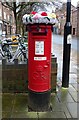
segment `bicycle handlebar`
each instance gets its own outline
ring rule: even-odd
[[[25,35],[24,37],[21,36],[20,34],[15,35],[19,37],[13,39],[13,40],[12,42],[11,38],[5,38],[3,39],[2,44],[9,45],[17,45],[19,42],[21,44],[23,41],[23,37],[24,39],[26,39]],[[18,42],[15,42],[14,44],[14,40],[18,40]],[[3,42],[6,41],[6,43]]]

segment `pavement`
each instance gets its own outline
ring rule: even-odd
[[[51,96],[51,102],[52,110],[49,112],[28,112],[28,94],[24,93],[12,93],[14,94],[6,93],[4,94],[0,93],[0,106],[3,106],[1,107],[0,108],[0,116],[4,117],[2,118],[7,118],[7,119],[8,120],[8,118],[27,118],[34,118],[35,120],[39,120],[49,118],[52,120],[55,118],[55,120],[63,118],[67,120],[71,119],[70,118],[74,120],[78,118],[79,118],[78,112],[79,108],[79,52],[77,50],[73,49],[71,51],[70,71],[69,82],[69,88],[66,89],[62,88],[62,67],[63,45],[58,43],[54,43],[56,37],[58,40],[58,36],[53,36],[53,54],[55,54],[55,56],[57,56],[58,69],[57,80],[57,84],[56,93],[52,93]],[[1,85],[1,80],[0,83]]]

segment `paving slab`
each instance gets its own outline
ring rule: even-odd
[[[41,118],[66,118],[65,114],[63,113],[65,112],[39,112],[39,119],[41,120]]]
[[[69,92],[71,96],[74,100],[76,102],[78,102],[79,101],[77,96],[77,92],[73,91],[69,91]]]
[[[11,116],[12,112],[10,112],[4,111],[6,112],[2,112],[2,118],[11,118]]]
[[[76,89],[74,90],[78,91],[78,87],[77,89],[78,84],[76,83],[71,84],[73,83],[70,84]]]
[[[73,92],[77,92],[76,89],[71,85],[73,84],[69,84],[69,86],[68,91],[71,92],[72,91]]]
[[[3,94],[2,97],[2,108],[3,112],[8,111],[6,112],[11,112],[13,107],[14,95],[12,94]]]
[[[76,83],[77,79],[77,76],[78,78],[77,73],[76,71],[76,73],[72,73],[70,74],[69,72],[69,79],[71,79],[75,80]],[[73,82],[72,81],[72,83],[73,83]]]
[[[76,83],[77,85],[77,78],[71,78],[73,77],[69,78],[69,84],[72,84],[70,83],[75,84]]]
[[[34,120],[38,120],[37,112],[13,112],[11,116],[11,118],[34,118]]]
[[[78,113],[77,108],[77,103],[66,103],[66,105],[73,119],[74,118],[78,118],[77,115],[77,111]]]
[[[71,96],[68,91],[68,89],[66,89],[60,88],[60,89],[57,93],[58,98],[61,103],[74,102],[74,100]]]
[[[15,98],[13,106],[13,110],[11,111],[16,112],[28,112],[28,98],[27,94],[19,94],[19,93],[15,95]]]
[[[77,74],[77,70],[76,65],[75,66],[71,60],[70,63],[70,74]],[[73,64],[73,68],[72,66]]]
[[[51,93],[51,104],[54,104],[59,103],[59,100],[57,96],[57,93]]]
[[[79,120],[78,118],[70,118],[72,119],[69,118],[68,120]]]
[[[52,95],[51,99],[51,103],[52,111],[55,112],[64,112],[66,116],[66,118],[71,118],[71,116],[66,106],[66,104],[60,103],[56,94],[54,95]]]
[[[54,103],[56,104],[52,104],[52,111],[57,112],[64,112],[64,113],[66,117],[67,118],[71,118],[71,116],[66,106],[66,104],[60,103]]]

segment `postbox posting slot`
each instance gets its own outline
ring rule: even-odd
[[[37,25],[33,27],[32,27],[29,25],[27,25],[26,30],[33,33],[33,35],[37,34],[35,35],[43,34],[41,35],[45,34],[46,35],[48,31],[46,24],[45,26],[46,27],[45,29],[43,25],[43,27],[41,27],[38,25]]]
[[[46,29],[40,28],[38,29],[34,28],[36,29],[32,31],[33,36],[34,35],[38,35],[36,36],[41,35],[42,35],[46,36],[48,31],[47,27]]]

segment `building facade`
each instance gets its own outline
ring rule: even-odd
[[[79,12],[77,8],[79,7],[75,8],[77,7],[74,7],[72,4],[71,7],[71,17],[72,31],[72,35],[75,36],[79,36],[78,33],[79,33],[78,30],[78,22],[79,20],[78,18],[79,14],[78,16]],[[58,16],[58,20],[60,25],[60,28],[58,30],[59,32],[58,33],[62,35],[64,34],[64,26],[66,22],[66,4],[63,4],[62,8],[60,10],[56,10],[56,15]]]
[[[77,9],[73,10],[72,11],[71,21],[72,20],[71,22],[72,24],[72,34],[73,36],[77,36]]]
[[[3,5],[1,1],[0,4],[0,35],[4,34],[5,35],[9,35],[14,34],[16,29],[15,25],[15,21],[13,11],[9,8]]]
[[[64,27],[66,20],[66,5],[64,3],[61,9],[56,9],[56,13],[58,20],[59,27],[58,28],[58,34],[59,34],[63,35],[64,31]]]

